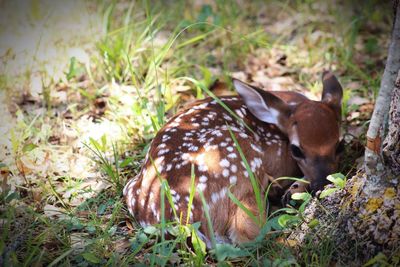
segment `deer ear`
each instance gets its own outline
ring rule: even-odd
[[[252,114],[257,118],[262,121],[273,124],[280,128],[285,133],[285,122],[290,115],[290,107],[283,101],[271,93],[267,92],[236,79],[233,79],[233,84],[235,88]]]
[[[336,77],[332,73],[328,71],[324,71],[323,76],[322,74],[323,89],[321,101],[327,104],[333,108],[337,114],[339,119],[341,115],[341,104],[343,93],[342,87]]]

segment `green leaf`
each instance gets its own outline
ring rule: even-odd
[[[83,253],[82,255],[86,261],[96,264],[100,263],[102,261],[99,258],[92,253],[88,252]]]
[[[279,217],[278,216],[268,219],[268,220],[261,229],[259,234],[256,238],[255,240],[256,242],[260,242],[264,240],[267,234],[271,232],[271,230],[282,230],[282,227],[279,225],[278,220]]]
[[[7,165],[1,162],[0,163],[0,168],[4,168],[8,166]]]
[[[131,157],[129,157],[127,158],[120,163],[119,166],[120,168],[124,168],[129,165],[129,164],[133,162],[133,158]]]
[[[339,189],[343,189],[345,185],[346,181],[346,177],[342,174],[340,173],[336,173],[327,176],[327,180],[328,180],[334,184],[335,186],[341,188]]]
[[[300,193],[295,193],[290,197],[295,200],[299,200],[308,201],[311,197],[311,195],[307,192],[304,192]]]
[[[204,258],[206,254],[206,246],[204,242],[200,238],[197,233],[197,231],[193,228],[192,227],[191,240],[192,244],[199,261],[199,263],[202,263]]]
[[[312,229],[316,227],[318,224],[319,226],[319,220],[318,219],[315,219],[311,220],[308,224],[308,226]]]
[[[390,266],[390,265],[386,256],[381,252],[378,253],[378,254],[368,261],[363,265],[364,267],[371,266]]]
[[[95,233],[96,229],[96,227],[92,225],[90,225],[86,227],[86,230],[90,233],[92,234]]]
[[[95,149],[99,151],[102,151],[101,146],[96,140],[90,137],[89,140],[92,146],[94,146]]]
[[[19,199],[19,194],[16,192],[15,191],[13,192],[10,191],[7,195],[5,199],[5,202],[8,203],[15,199]]]
[[[235,258],[249,256],[250,254],[249,252],[238,247],[234,247],[233,245],[227,244],[217,244],[215,250],[214,249],[215,254],[217,257],[218,261],[223,261],[228,258],[233,259]]]
[[[103,134],[101,138],[101,140],[102,148],[105,149],[107,144],[107,138],[105,134]]]
[[[133,254],[134,254],[138,253],[142,248],[148,241],[149,239],[146,234],[140,231],[140,232],[136,234],[135,238],[132,243],[131,246],[131,250],[132,248]]]
[[[143,229],[145,233],[149,235],[153,235],[157,233],[158,231],[158,230],[155,226],[149,225],[151,226],[148,226]]]
[[[70,59],[70,63],[68,73],[67,72],[66,77],[68,81],[72,78],[76,76],[76,59],[75,57],[71,57]]]
[[[167,228],[168,233],[172,235],[172,236],[179,237],[182,233],[181,228],[180,230],[180,225],[169,225]]]
[[[33,150],[38,147],[38,146],[32,143],[31,143],[24,145],[22,150],[24,151],[22,152],[29,152]]]
[[[289,224],[293,224],[301,221],[299,217],[296,215],[282,214],[284,215],[279,216],[278,221],[279,225],[283,227],[287,227],[291,225]]]
[[[320,195],[319,198],[322,199],[332,194],[336,191],[340,189],[338,188],[326,188],[328,189],[323,190]]]
[[[104,213],[107,207],[107,205],[103,203],[104,204],[99,205],[97,212],[98,216],[99,215],[105,214]]]
[[[210,5],[206,4],[207,5],[203,5],[200,11],[197,21],[200,22],[205,22],[209,16],[211,16],[213,14],[212,7]]]
[[[79,230],[83,228],[84,227],[81,222],[76,218],[74,217],[73,216],[67,224],[67,229],[70,231],[75,230]]]
[[[111,237],[112,236],[116,233],[117,229],[117,227],[116,226],[112,226],[108,231],[108,233]]]
[[[13,129],[11,129],[10,133],[12,148],[13,153],[16,154],[18,150],[20,143],[17,139],[17,138]]]

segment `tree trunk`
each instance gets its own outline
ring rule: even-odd
[[[367,144],[364,167],[351,179],[347,183],[344,189],[338,191],[322,200],[313,200],[306,209],[304,216],[305,222],[289,236],[289,240],[294,240],[297,248],[301,249],[308,242],[315,242],[319,244],[327,241],[332,242],[336,250],[335,254],[339,264],[359,266],[371,259],[377,263],[399,264],[400,260],[400,187],[399,183],[400,171],[400,20],[400,2],[395,1],[395,17],[388,57],[382,79],[379,95],[376,102],[367,135]],[[319,223],[316,227],[310,228],[308,222],[316,218]]]
[[[388,126],[388,132],[384,141],[382,150],[383,152],[383,158],[386,165],[398,178],[400,175],[400,105],[400,70],[397,76],[395,87],[397,88],[393,92],[389,115],[390,117],[390,122]]]
[[[379,94],[377,99],[367,134],[367,144],[365,152],[365,171],[368,176],[368,183],[365,184],[364,189],[365,193],[371,196],[379,194],[381,185],[390,183],[393,173],[391,173],[391,166],[386,166],[386,163],[382,154],[382,141],[385,137],[388,126],[387,124],[388,118],[389,105],[397,75],[400,68],[400,5],[399,1],[395,1],[394,12],[394,20],[391,40],[386,64],[380,87]],[[393,148],[391,140],[384,140]],[[391,150],[386,150],[385,154],[390,153]],[[392,128],[396,127],[392,120]],[[389,135],[385,139],[391,138]],[[391,103],[397,105],[397,103]]]

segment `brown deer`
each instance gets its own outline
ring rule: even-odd
[[[151,145],[140,173],[128,182],[124,189],[124,194],[129,212],[144,226],[160,223],[160,188],[162,179],[167,179],[176,211],[186,219],[188,209],[192,164],[194,168],[196,190],[202,192],[207,203],[216,238],[221,242],[242,243],[255,239],[261,227],[227,196],[228,189],[249,210],[254,214],[259,214],[253,190],[246,167],[230,134],[232,132],[260,186],[262,193],[274,179],[284,176],[301,177],[310,182],[310,190],[314,192],[321,189],[327,183],[326,176],[337,171],[338,159],[343,146],[339,139],[339,132],[341,117],[341,107],[342,89],[336,77],[331,72],[324,72],[323,77],[323,91],[321,101],[313,101],[300,94],[293,92],[268,92],[234,79],[233,84],[240,97],[234,96],[220,97],[221,101],[240,117],[243,121],[238,120],[216,101],[210,98],[199,101],[177,114],[158,132]],[[200,235],[210,247],[210,238],[204,213],[204,208],[197,192],[194,197],[190,218],[191,222],[201,221]],[[274,182],[270,193],[271,197],[280,198],[293,182],[289,180]],[[174,219],[174,215],[166,200],[165,217],[170,220]],[[302,184],[295,182],[289,190],[298,191]]]

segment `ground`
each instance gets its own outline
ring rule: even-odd
[[[129,216],[122,200],[122,186],[138,172],[147,147],[157,131],[181,106],[208,95],[203,89],[208,88],[217,95],[232,94],[230,77],[236,77],[269,90],[291,90],[301,92],[313,99],[319,99],[321,92],[321,74],[324,69],[332,69],[344,87],[343,112],[343,135],[347,143],[347,152],[340,171],[350,177],[355,171],[363,150],[364,137],[383,70],[391,26],[391,7],[376,1],[364,1],[361,6],[345,1],[254,1],[250,2],[176,1],[161,3],[146,1],[82,1],[72,2],[31,0],[0,3],[0,57],[0,109],[2,120],[0,127],[1,217],[0,265],[97,265],[127,265],[136,263],[171,264],[175,263],[214,264],[219,260],[228,264],[243,265],[255,262],[266,264],[275,262],[322,265],[330,262],[332,253],[316,250],[309,253],[300,253],[280,242],[281,232],[272,234],[261,246],[242,248],[240,253],[232,247],[223,254],[196,255],[180,241],[178,250],[168,250],[173,244],[160,244],[149,229],[141,230]],[[154,262],[157,255],[162,262]]]

